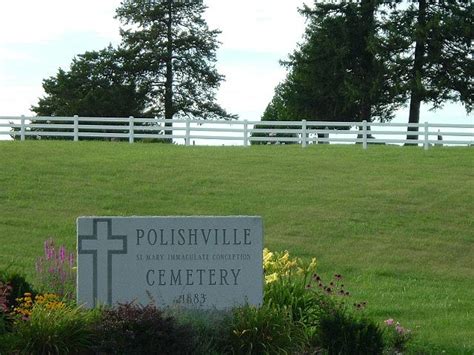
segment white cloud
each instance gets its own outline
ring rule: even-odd
[[[303,4],[303,0],[244,0],[234,1],[210,0],[205,3],[208,5],[207,18],[210,28],[219,28],[222,32],[220,37],[223,49],[251,50],[257,52],[269,52],[286,53],[291,51],[300,40],[304,30],[304,19],[296,10]]]
[[[241,63],[223,64],[219,65],[219,71],[226,76],[226,81],[222,84],[217,97],[219,103],[231,113],[238,114],[240,119],[259,120],[267,105],[273,96],[275,86],[284,78],[285,72],[276,61],[263,66],[256,66],[251,64],[251,62]]]
[[[0,116],[18,116],[23,115],[28,116],[32,114],[29,110],[31,105],[37,103],[38,99],[42,94],[41,86],[33,85],[14,85],[6,87],[2,85],[0,88]]]
[[[7,44],[32,43],[44,42],[54,40],[69,32],[93,32],[100,36],[113,39],[118,37],[118,22],[113,19],[115,9],[119,4],[121,0],[83,0],[79,1],[73,0],[27,0],[9,1],[3,0],[1,5],[0,24],[0,42],[2,46]]]

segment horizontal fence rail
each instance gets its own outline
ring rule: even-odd
[[[419,124],[364,122],[284,121],[225,121],[178,119],[138,118],[133,117],[123,118],[83,117],[24,117],[8,116],[0,118],[0,136],[8,136],[14,139],[24,140],[29,139],[67,139],[76,141],[90,139],[127,140],[131,143],[138,141],[171,141],[178,144],[192,145],[197,140],[222,141],[247,146],[251,144],[299,144],[303,147],[312,144],[332,144],[336,143],[353,144],[361,144],[365,150],[369,144],[406,144],[421,145],[426,149],[433,145],[463,145],[474,146],[474,124],[423,123]]]

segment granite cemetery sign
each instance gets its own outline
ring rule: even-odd
[[[168,306],[178,304],[188,307],[207,309],[211,308],[222,309],[245,303],[260,305],[263,297],[263,273],[262,264],[263,230],[261,217],[81,217],[77,219],[78,237],[78,264],[77,295],[79,303],[91,307],[100,304],[111,304],[135,301],[144,305],[153,300],[158,306]]]

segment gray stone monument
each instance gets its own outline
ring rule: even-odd
[[[261,305],[263,296],[263,270],[262,261],[263,239],[263,225],[260,217],[238,217],[81,217],[77,219],[78,245],[77,299],[79,303],[91,308],[99,304],[113,304],[134,301],[141,304],[147,304],[152,301],[158,306],[173,306],[203,309],[225,309],[242,304]]]

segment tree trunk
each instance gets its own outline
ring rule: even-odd
[[[414,64],[411,81],[411,91],[409,115],[408,123],[419,123],[421,102],[423,101],[423,91],[424,91],[422,82],[424,61],[426,36],[424,33],[426,26],[426,11],[427,5],[426,0],[419,0],[417,20],[415,40],[416,39]],[[407,140],[418,140],[418,134],[407,134]],[[408,127],[408,132],[418,132],[418,127]],[[406,143],[406,145],[412,145],[417,143]]]
[[[359,111],[359,121],[364,121],[371,122],[372,105],[371,88],[373,81],[374,62],[375,60],[373,52],[370,49],[370,42],[373,38],[375,34],[375,9],[376,5],[374,0],[362,0],[360,5],[361,7],[361,15],[360,19],[361,23],[361,32],[360,34],[363,38],[363,47],[360,58],[362,78],[361,84],[362,86],[362,96]],[[357,137],[358,139],[362,139],[363,136],[360,132]],[[368,126],[366,130],[370,131],[370,126]],[[369,132],[368,134],[368,138],[372,138]],[[362,132],[362,126],[358,128]]]
[[[164,103],[165,109],[165,119],[173,119],[174,114],[173,101],[173,48],[172,25],[172,6],[173,0],[169,0],[167,5],[168,7],[167,35],[167,46],[166,69],[165,93],[164,97],[165,101]],[[172,123],[165,123],[165,136],[172,135],[173,131],[172,130],[166,130],[166,127],[172,127]],[[172,138],[164,140],[167,142],[172,143]]]
[[[360,121],[364,121],[371,122],[372,105],[371,88],[373,83],[374,67],[374,62],[375,60],[374,55],[370,47],[371,42],[375,35],[375,0],[361,0],[361,32],[360,34],[363,39],[363,46],[360,60],[362,79],[362,84],[363,92],[360,105],[359,118]]]

